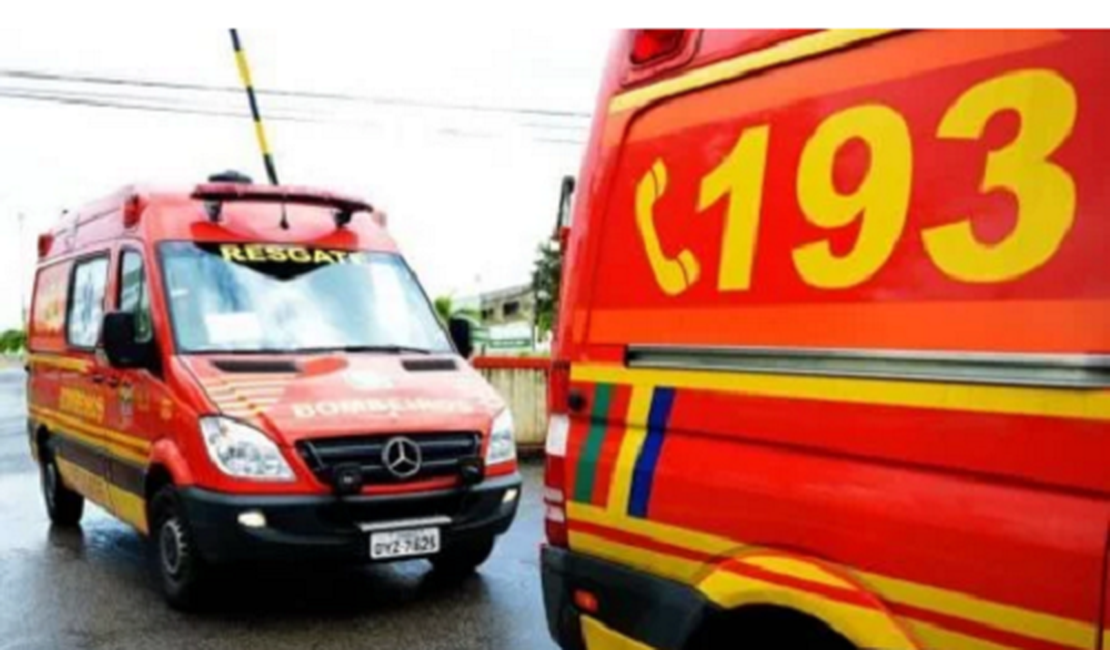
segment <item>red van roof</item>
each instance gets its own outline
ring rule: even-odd
[[[81,249],[93,242],[129,237],[153,242],[171,240],[239,242],[296,243],[342,249],[396,252],[397,246],[385,229],[385,216],[364,200],[315,188],[225,183],[204,183],[188,189],[172,189],[133,185],[125,187],[107,197],[87,204],[76,211],[64,213],[58,225],[40,238],[39,258],[54,257]]]

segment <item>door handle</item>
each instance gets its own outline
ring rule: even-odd
[[[105,384],[110,387],[114,388],[118,386],[120,382],[118,377],[103,374],[99,373],[95,373],[90,376],[91,381],[95,384]]]

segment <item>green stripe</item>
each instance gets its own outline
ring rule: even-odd
[[[608,423],[608,419],[612,390],[612,384],[597,384],[595,388],[594,404],[591,414],[591,424],[578,466],[576,481],[574,500],[579,502],[592,503],[593,494],[597,471],[597,463],[603,444]]]

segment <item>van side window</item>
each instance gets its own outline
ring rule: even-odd
[[[138,342],[149,342],[153,336],[153,330],[151,316],[149,290],[145,277],[143,257],[139,252],[132,250],[125,250],[121,258],[120,269],[119,295],[117,305],[119,311],[132,313],[136,314],[136,337]]]
[[[93,348],[98,342],[103,314],[109,262],[106,256],[80,261],[75,268],[68,301],[69,309],[67,316],[67,340],[72,347]]]

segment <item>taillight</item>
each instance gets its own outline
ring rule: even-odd
[[[554,414],[550,416],[545,448],[546,453],[544,498],[545,528],[548,543],[554,546],[565,547],[569,545],[566,515],[565,471],[569,432],[569,419],[566,414]]]
[[[635,31],[630,56],[632,63],[636,65],[643,65],[651,63],[656,63],[676,55],[682,51],[685,37],[689,30],[644,29]]]
[[[553,360],[550,366],[548,380],[548,412],[552,414],[566,414],[568,407],[568,401],[570,390],[570,365],[568,361],[562,360]]]

